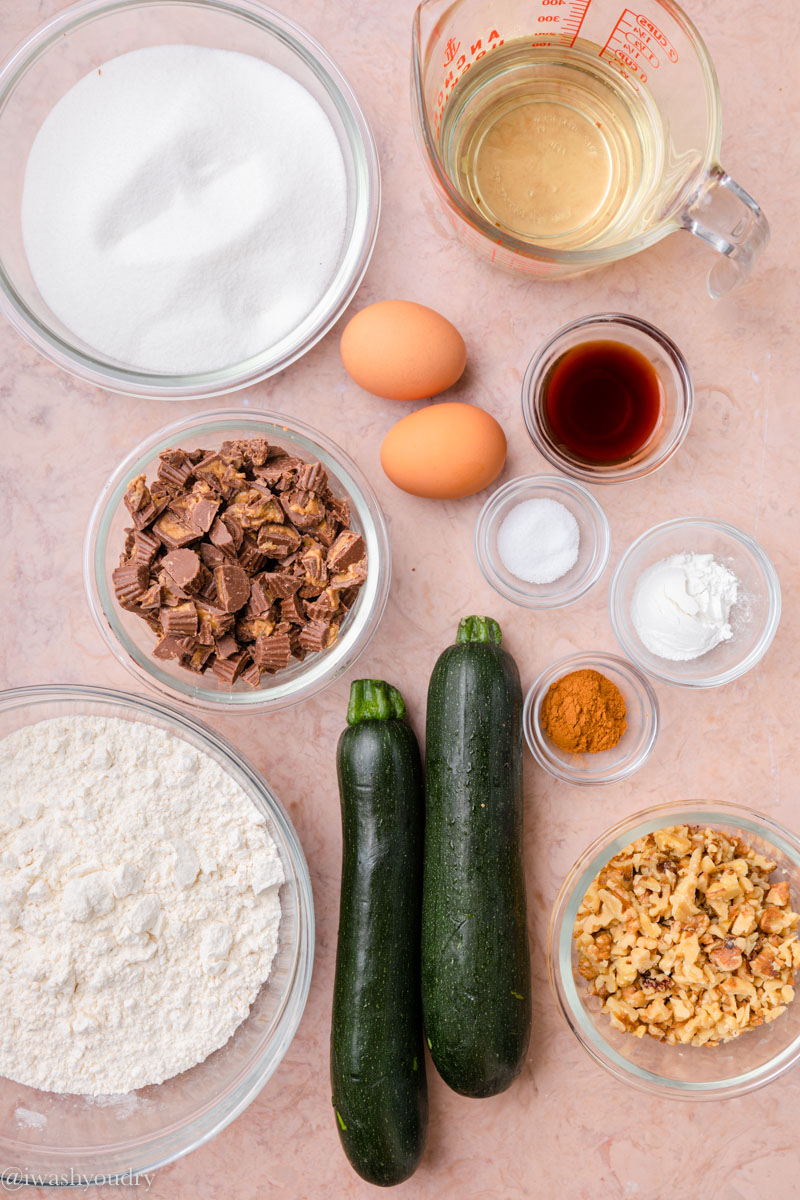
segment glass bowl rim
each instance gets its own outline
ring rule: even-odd
[[[373,487],[351,456],[326,435],[292,416],[256,408],[224,408],[195,413],[163,426],[146,437],[125,456],[104,483],[90,515],[83,547],[83,574],[85,595],[96,628],[118,662],[141,683],[175,703],[207,712],[255,714],[285,709],[322,691],[343,671],[349,668],[366,648],[380,624],[388,599],[391,581],[391,547],[385,518]],[[306,671],[298,672],[290,682],[271,690],[254,689],[250,692],[225,692],[200,688],[195,682],[167,679],[149,654],[141,664],[125,647],[118,632],[119,614],[108,581],[102,582],[110,603],[105,604],[99,580],[99,560],[104,559],[110,526],[122,500],[125,482],[152,460],[161,445],[165,447],[177,437],[199,435],[206,429],[235,427],[238,422],[273,428],[279,439],[281,431],[297,433],[336,465],[361,520],[367,515],[373,527],[378,551],[372,604],[352,638],[348,654],[343,634],[341,653],[334,646],[307,669],[314,672],[310,680]]]
[[[271,347],[245,361],[210,372],[190,374],[159,374],[118,366],[78,349],[33,314],[0,265],[0,311],[18,333],[44,357],[74,377],[108,391],[136,397],[169,400],[209,398],[224,395],[273,376],[303,356],[329,332],[354,297],[368,267],[376,241],[381,207],[380,167],[374,135],[352,87],[334,60],[313,36],[291,18],[256,0],[77,0],[35,27],[0,63],[0,115],[25,73],[68,33],[99,18],[116,15],[127,10],[175,7],[177,3],[217,11],[235,20],[255,25],[293,51],[315,74],[334,103],[346,128],[356,170],[361,182],[351,197],[356,213],[352,235],[345,246],[338,274],[349,254],[354,261],[334,296],[329,287],[312,310],[325,306],[304,339],[297,341],[295,328],[275,345],[287,347],[277,357],[270,354]]]
[[[207,1143],[239,1116],[252,1103],[279,1066],[299,1026],[309,994],[315,950],[315,915],[310,873],[302,846],[289,816],[267,781],[229,739],[193,716],[157,699],[103,686],[75,683],[30,685],[0,691],[0,712],[19,710],[25,712],[39,704],[66,702],[81,705],[93,702],[114,705],[144,719],[154,714],[178,735],[188,728],[201,744],[211,745],[226,767],[231,764],[267,807],[283,851],[294,871],[295,903],[297,926],[290,980],[269,1043],[276,1048],[272,1059],[268,1059],[266,1045],[250,1069],[236,1078],[230,1090],[240,1092],[234,1104],[223,1109],[221,1096],[201,1106],[194,1115],[133,1141],[130,1147],[118,1141],[102,1147],[43,1147],[60,1165],[70,1167],[80,1155],[101,1155],[119,1151],[149,1155],[147,1163],[107,1173],[91,1168],[97,1181],[104,1183],[158,1170]],[[18,1174],[0,1168],[0,1182],[19,1184]],[[189,1140],[175,1147],[176,1132],[192,1130]],[[203,1128],[194,1129],[202,1119]]]
[[[577,652],[561,657],[540,672],[526,693],[523,708],[523,727],[526,743],[536,763],[555,779],[577,786],[602,786],[624,780],[638,771],[648,759],[656,743],[660,727],[660,709],[656,693],[650,681],[636,664],[611,652],[600,651],[596,652]],[[638,753],[611,771],[597,777],[588,777],[583,773],[569,768],[551,754],[544,734],[533,721],[534,709],[546,683],[569,671],[589,667],[601,670],[604,664],[609,665],[628,678],[641,699],[646,699],[649,711],[645,724],[645,740]]]
[[[623,651],[650,677],[673,686],[700,689],[722,686],[744,675],[761,661],[772,643],[779,626],[782,608],[782,597],[779,577],[772,561],[756,539],[732,524],[711,518],[690,515],[671,519],[648,528],[627,547],[614,570],[609,586],[608,601],[609,616],[614,635]],[[620,596],[625,570],[631,562],[634,552],[664,532],[676,529],[681,526],[706,528],[732,538],[749,553],[759,568],[765,583],[769,606],[763,630],[751,651],[736,665],[724,671],[694,679],[683,678],[665,668],[660,671],[642,660],[637,645],[623,636],[618,616],[621,606]]]
[[[475,554],[483,577],[504,598],[520,606],[535,610],[557,609],[572,604],[585,595],[599,582],[607,567],[611,548],[611,531],[607,515],[599,502],[585,486],[573,479],[562,476],[543,474],[529,474],[516,477],[505,482],[490,495],[482,506],[475,524],[474,541]],[[530,586],[521,580],[519,589],[507,584],[495,573],[486,547],[492,529],[497,519],[502,503],[515,492],[532,487],[556,488],[569,495],[587,516],[592,531],[594,566],[578,587],[537,596],[524,589]],[[552,584],[538,586],[554,587],[561,581],[556,579]]]
[[[575,860],[563,881],[551,908],[546,938],[546,956],[549,986],[556,1006],[568,1027],[591,1058],[619,1081],[649,1094],[671,1099],[694,1101],[727,1099],[746,1094],[771,1082],[790,1070],[800,1059],[800,1032],[789,1046],[761,1066],[725,1082],[699,1082],[673,1081],[642,1068],[634,1067],[611,1047],[573,1008],[574,995],[578,997],[578,1011],[584,1014],[574,979],[564,983],[559,952],[565,937],[562,928],[573,898],[579,894],[578,904],[592,880],[615,853],[646,833],[675,823],[706,824],[713,828],[715,822],[740,827],[779,849],[800,870],[800,837],[771,817],[734,802],[696,799],[670,801],[639,810],[620,819],[593,839]]]
[[[643,318],[620,312],[597,312],[565,323],[537,347],[528,363],[523,380],[521,395],[523,417],[528,434],[537,450],[554,466],[572,478],[588,483],[604,485],[625,482],[650,475],[665,465],[679,449],[688,434],[694,410],[694,385],[687,361],[677,344],[661,329]],[[683,410],[679,426],[660,454],[653,459],[644,458],[632,466],[621,464],[606,471],[578,463],[562,454],[546,434],[541,420],[539,398],[534,395],[534,378],[542,363],[565,337],[573,332],[594,325],[608,326],[610,334],[614,326],[634,329],[658,343],[672,363],[681,382],[680,392]]]

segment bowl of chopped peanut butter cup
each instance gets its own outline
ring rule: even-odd
[[[562,1015],[587,1053],[619,1080],[659,1096],[693,1100],[729,1098],[747,1093],[781,1076],[800,1060],[800,1004],[795,1001],[794,976],[800,965],[800,839],[772,818],[737,805],[715,801],[693,800],[656,806],[624,819],[598,838],[580,856],[568,874],[553,907],[548,934],[548,968],[552,991]]]
[[[107,482],[93,510],[84,548],[84,579],[89,604],[98,629],[115,656],[138,679],[171,699],[209,710],[254,712],[287,707],[320,691],[352,663],[369,642],[383,614],[390,583],[390,548],[384,519],[374,493],[355,463],[327,437],[299,422],[266,411],[226,409],[177,422],[158,431],[129,454]]]

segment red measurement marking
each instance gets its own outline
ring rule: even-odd
[[[646,17],[640,14],[636,19],[639,24],[653,36],[666,51],[670,61],[677,62],[678,58],[677,52],[663,33]]]
[[[648,76],[645,66],[657,70],[663,61],[677,62],[679,56],[663,32],[649,19],[626,8],[615,25],[607,42],[599,55],[614,66],[636,87],[638,82],[646,82]]]
[[[577,0],[571,4],[571,11],[564,23],[565,30],[571,30],[574,25],[574,30],[570,44],[573,45],[579,34],[589,7],[591,0]]]
[[[572,47],[576,41],[592,0],[538,0],[542,11],[536,19],[537,26],[542,26],[541,30],[537,29],[536,40],[534,46],[560,46]]]
[[[659,60],[656,54],[651,50],[634,35],[629,32],[626,36],[629,47],[629,53],[635,53],[643,57],[656,69],[659,65]]]

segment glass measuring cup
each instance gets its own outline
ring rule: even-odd
[[[708,291],[717,298],[747,276],[769,237],[769,225],[756,201],[718,165],[722,121],[718,83],[708,51],[689,18],[670,0],[645,0],[634,10],[620,0],[423,0],[413,23],[412,85],[417,135],[441,201],[456,231],[492,261],[539,277],[564,278],[627,257],[683,227],[719,252],[708,276]],[[535,147],[527,162],[509,164],[508,155],[526,140]]]

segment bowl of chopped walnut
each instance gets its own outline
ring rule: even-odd
[[[800,1059],[800,1003],[795,1002],[794,977],[800,963],[800,838],[770,818],[728,802],[693,800],[660,805],[626,818],[593,842],[572,866],[553,907],[548,934],[548,965],[551,988],[565,1020],[588,1053],[618,1079],[655,1094],[693,1100],[728,1098],[754,1090],[787,1072]]]
[[[130,453],[107,482],[92,513],[84,549],[84,582],[92,615],[111,652],[137,679],[167,697],[203,710],[254,713],[285,708],[320,691],[355,661],[378,627],[387,599],[391,573],[389,540],[383,515],[369,482],[345,452],[322,433],[281,414],[249,409],[222,409],[184,419],[160,429]]]

